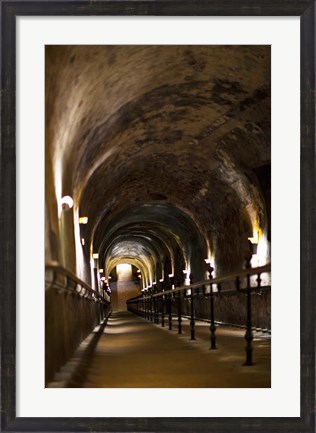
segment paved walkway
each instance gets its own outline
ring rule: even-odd
[[[239,388],[257,388],[270,387],[270,337],[262,334],[254,337],[254,366],[244,366],[246,342],[244,338],[245,330],[222,326],[217,328],[217,338],[218,350],[209,350],[209,324],[197,321],[195,341],[190,340],[189,325],[188,319],[183,322],[185,332],[181,335],[177,335],[177,322],[174,317],[173,331],[168,330],[167,323],[165,328],[127,312],[112,313],[92,357],[83,387],[88,388],[207,388],[220,388],[234,387]]]

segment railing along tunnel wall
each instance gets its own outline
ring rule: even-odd
[[[52,381],[56,372],[69,360],[78,346],[92,331],[110,312],[110,303],[88,285],[73,274],[57,264],[53,263],[48,263],[45,267],[45,376],[45,383]]]
[[[171,330],[174,325],[172,318],[176,317],[178,333],[182,334],[182,322],[184,315],[190,319],[190,339],[195,340],[195,320],[200,319],[208,319],[210,323],[210,349],[216,349],[216,325],[222,323],[230,325],[236,325],[245,327],[245,338],[247,342],[245,365],[252,365],[252,351],[253,329],[260,328],[271,329],[271,287],[270,283],[271,265],[270,264],[252,269],[247,269],[223,277],[211,279],[188,285],[165,290],[162,286],[161,290],[150,288],[140,296],[127,301],[128,310],[152,322],[166,326]]]

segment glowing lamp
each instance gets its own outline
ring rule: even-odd
[[[171,278],[175,275],[172,274],[168,274],[169,278]]]
[[[165,280],[161,279],[160,278],[159,282],[163,282]]]
[[[65,210],[71,209],[73,206],[73,199],[69,196],[65,196],[63,197],[62,197],[61,201],[62,209]]]
[[[93,257],[92,255],[93,259],[98,259],[99,258],[99,254],[97,253],[93,253]]]
[[[88,223],[88,217],[80,217],[79,220],[79,224],[83,224],[84,225]]]
[[[100,274],[104,272],[104,270],[103,269],[99,269],[99,272]]]

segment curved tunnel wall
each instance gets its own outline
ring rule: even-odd
[[[96,287],[93,268],[104,268],[107,273],[115,262],[132,261],[142,270],[145,286],[163,273],[174,273],[177,281],[183,279],[182,268],[186,267],[196,281],[205,277],[205,258],[211,258],[217,276],[242,268],[250,236],[254,237],[260,253],[252,265],[267,263],[270,258],[270,209],[269,196],[264,186],[269,182],[269,172],[261,168],[270,166],[270,46],[47,46],[46,51],[46,258],[56,260]],[[69,195],[74,199],[74,207],[65,211],[61,205],[61,197]],[[79,217],[89,217],[86,226],[79,225]],[[122,233],[128,234],[129,238],[122,241]],[[99,254],[97,261],[92,258],[93,252]],[[130,254],[131,242],[135,251]]]

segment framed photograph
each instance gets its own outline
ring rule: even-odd
[[[311,1],[272,2],[162,1],[1,1],[1,129],[0,178],[1,228],[0,232],[1,342],[1,431],[128,432],[315,432],[315,300],[314,287],[315,236],[313,228],[315,209],[315,4]],[[89,358],[78,359],[80,349],[89,357],[98,343],[102,346],[93,359],[93,367],[82,369]],[[225,345],[241,336],[243,352]],[[116,355],[112,343],[120,335],[121,346]],[[164,371],[160,370],[154,356],[164,359]],[[211,355],[219,364],[207,364]],[[145,349],[140,344],[141,338],[150,345]],[[176,339],[166,344],[165,335]],[[166,347],[166,354],[153,349]]]

